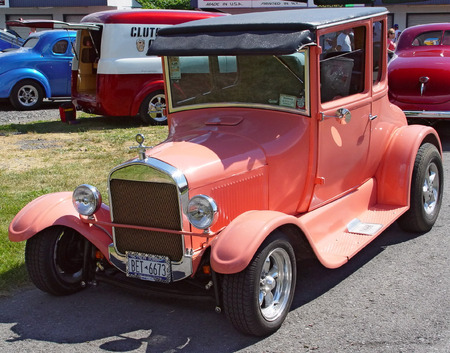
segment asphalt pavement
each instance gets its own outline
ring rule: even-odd
[[[181,299],[149,298],[103,283],[67,297],[53,297],[32,287],[25,288],[8,297],[0,298],[0,352],[80,352],[84,353],[103,352],[269,352],[372,353],[376,352],[391,353],[446,353],[450,352],[450,244],[448,230],[450,222],[450,122],[438,126],[444,148],[445,188],[442,208],[437,222],[430,232],[420,235],[403,232],[394,224],[347,264],[338,269],[328,270],[315,262],[300,266],[294,302],[286,321],[278,332],[266,338],[255,338],[242,335],[233,329],[223,314],[216,314],[212,303]]]

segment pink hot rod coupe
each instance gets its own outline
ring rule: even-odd
[[[103,203],[100,193],[94,186],[84,184],[69,192],[44,195],[28,204],[11,222],[9,232],[11,241],[27,241],[25,259],[31,279],[39,289],[55,295],[71,294],[96,281],[112,281],[148,290],[187,294],[193,287],[215,301],[217,311],[223,310],[233,325],[242,333],[260,336],[271,334],[281,326],[289,312],[296,286],[297,264],[301,260],[316,258],[329,269],[342,266],[397,220],[403,229],[415,232],[425,232],[431,229],[438,216],[442,200],[443,185],[442,148],[437,132],[430,126],[408,126],[404,113],[388,100],[386,45],[387,11],[382,8],[359,8],[291,10],[218,17],[162,28],[147,54],[162,56],[169,127],[168,139],[154,147],[146,147],[143,135],[137,135],[137,157],[114,168],[108,177],[109,206]],[[338,36],[342,32],[351,33],[352,41],[346,51],[323,47],[326,38]]]
[[[391,102],[397,105],[402,109],[409,120],[425,120],[431,123],[437,120],[450,118],[450,23],[436,23],[410,27],[404,30],[400,37],[394,57],[389,63],[388,67],[389,89],[389,97]]]

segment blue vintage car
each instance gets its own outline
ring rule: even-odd
[[[20,49],[0,53],[0,98],[8,98],[15,108],[21,110],[29,110],[36,109],[41,105],[43,98],[56,99],[71,96],[71,66],[73,55],[73,48],[76,35],[76,31],[56,30],[32,33]]]

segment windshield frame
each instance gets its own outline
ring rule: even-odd
[[[173,113],[182,111],[202,109],[210,108],[233,107],[252,108],[257,109],[272,110],[292,113],[305,116],[310,116],[310,108],[311,104],[310,99],[310,71],[309,48],[305,47],[295,52],[304,54],[304,100],[305,98],[304,108],[293,108],[285,106],[272,104],[237,102],[224,102],[202,103],[179,106],[174,106],[173,102],[172,87],[171,82],[169,64],[171,56],[163,56],[165,78],[165,83],[167,98],[167,108],[169,113]],[[264,54],[267,56],[275,56],[281,64],[282,62],[279,55]],[[221,56],[228,56],[226,55],[218,55]],[[235,55],[227,55],[230,56],[237,56]],[[204,55],[206,57],[210,56]]]

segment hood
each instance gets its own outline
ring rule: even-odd
[[[389,82],[389,93],[391,98],[399,102],[418,104],[441,104],[450,101],[450,85],[448,85],[450,78],[450,72],[449,68],[450,62],[450,50],[436,49],[435,50],[419,51],[411,51],[398,53],[399,55],[389,62],[388,68]]]
[[[216,129],[213,129],[180,138],[179,137],[166,141],[161,145],[154,148],[150,151],[151,157],[161,160],[181,170],[187,178],[190,188],[194,188],[229,178],[230,177],[260,168],[266,164],[266,157],[262,148],[254,141],[242,136],[228,133]]]

